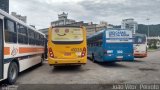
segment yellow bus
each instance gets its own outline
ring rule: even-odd
[[[48,61],[49,65],[55,66],[68,65],[79,65],[86,64],[87,60],[87,52],[86,35],[86,31],[85,27],[75,26],[57,26],[49,28],[48,37]]]

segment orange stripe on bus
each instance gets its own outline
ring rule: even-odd
[[[19,48],[19,53],[21,54],[22,53],[26,53],[39,52],[44,51],[44,48],[28,48],[23,47]]]
[[[4,55],[10,55],[10,47],[4,47]]]

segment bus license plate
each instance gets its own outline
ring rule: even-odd
[[[71,56],[71,53],[67,52],[63,54],[66,56]]]
[[[119,59],[123,58],[123,56],[117,56],[118,60]]]

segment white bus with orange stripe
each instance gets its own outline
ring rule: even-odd
[[[133,35],[134,47],[134,57],[136,58],[140,58],[147,57],[147,36],[144,34],[135,34]]]
[[[27,25],[21,21],[5,12],[1,10],[0,11],[0,81],[5,80],[10,84],[12,84],[15,82],[18,75],[18,73],[31,67],[37,64],[41,64],[44,59],[44,43],[45,35],[38,31],[34,28]]]

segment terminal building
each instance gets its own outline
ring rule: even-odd
[[[0,0],[0,9],[1,9],[6,12],[9,13],[9,0]]]
[[[45,34],[48,39],[48,29],[50,28],[42,28],[44,29],[39,29],[39,31]]]
[[[136,21],[135,22],[133,18],[129,18],[127,19],[123,19],[122,21],[121,28],[123,29],[127,29],[131,30],[134,35],[138,29],[138,23]]]
[[[27,16],[22,16],[18,14],[15,12],[11,12],[11,15],[24,22],[25,23],[27,23]]]
[[[68,19],[68,13],[63,12],[62,14],[58,14],[58,20],[54,21],[51,22],[51,26],[62,26],[66,25],[64,26],[70,25],[75,26],[79,26],[84,24],[83,21],[77,22],[76,21],[72,19]],[[39,31],[40,31],[46,35],[47,38],[48,34],[48,29],[50,28],[46,27],[48,28],[39,29]]]
[[[51,25],[54,26],[59,26],[71,24],[75,23],[77,21],[70,19],[68,19],[68,13],[64,13],[63,11],[63,13],[58,15],[58,20],[51,22]]]
[[[63,13],[58,15],[58,20],[51,22],[51,26],[82,26],[86,27],[87,36],[93,35],[95,33],[106,28],[113,28],[113,26],[112,25],[107,23],[108,22],[102,21],[101,20],[100,24],[94,24],[93,22],[85,23],[82,21],[77,22],[77,21],[72,19],[68,19],[68,13],[63,12]],[[46,35],[47,38],[48,36],[48,28],[44,28],[39,30],[40,31]]]

